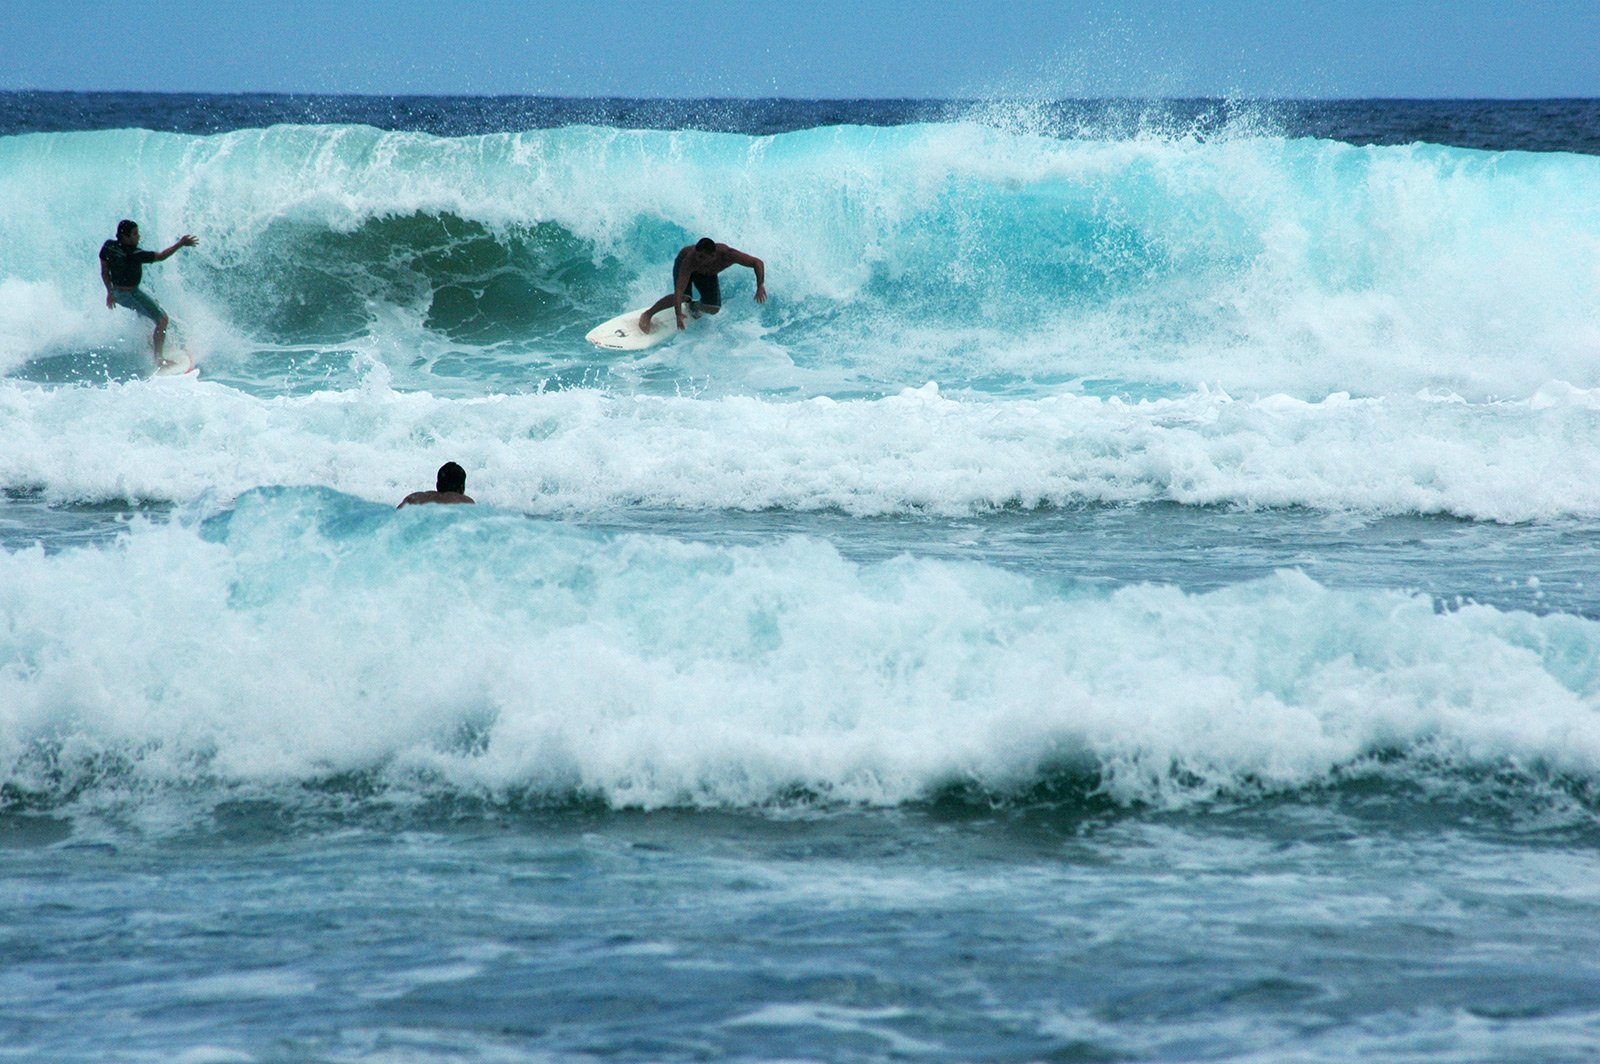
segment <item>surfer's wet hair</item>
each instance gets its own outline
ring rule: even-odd
[[[436,476],[436,491],[443,492],[464,493],[466,478],[465,470],[458,464],[452,461],[444,463],[439,469]]]
[[[697,251],[704,254],[713,252],[716,248],[716,243],[710,237],[704,237],[697,241],[695,247]]]
[[[118,222],[116,229],[116,237],[120,239],[130,234],[134,231],[138,229],[137,223],[129,219],[123,219]]]

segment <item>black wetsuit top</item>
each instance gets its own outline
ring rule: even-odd
[[[156,253],[138,248],[128,248],[116,239],[104,241],[98,257],[107,265],[111,282],[114,286],[127,288],[138,287],[142,280],[142,265],[156,261]]]

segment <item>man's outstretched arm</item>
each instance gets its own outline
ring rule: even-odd
[[[756,286],[755,298],[757,302],[766,302],[766,293],[764,285],[764,262],[760,259],[734,248],[729,247],[728,251],[734,263],[751,268],[755,272]]]
[[[186,234],[171,246],[155,255],[154,261],[159,262],[168,258],[181,248],[195,246],[198,242],[197,238],[192,235]]]

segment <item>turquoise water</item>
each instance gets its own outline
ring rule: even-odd
[[[1501,124],[1454,145],[1357,136],[1449,105],[1362,105],[1332,131],[1283,107],[1204,121],[1175,104],[1165,123],[979,108],[890,116],[871,103],[813,125],[766,110],[615,125],[575,100],[568,121],[502,122],[506,101],[439,101],[429,122],[309,117],[280,100],[216,100],[217,127],[191,128],[204,99],[126,98],[115,126],[81,128],[81,100],[26,98],[59,118],[0,139],[0,891],[0,1042],[16,1060],[1591,1060],[1600,1045],[1596,790],[1600,775],[1600,328],[1589,311],[1600,266],[1600,163],[1511,105],[1462,104],[1443,118]],[[729,271],[717,319],[639,358],[589,348],[588,326],[661,295],[676,248],[706,232],[765,258],[770,301],[756,305],[748,271]],[[120,216],[136,217],[155,246],[194,231],[202,244],[146,271],[200,367],[199,380],[147,380],[144,327],[104,308],[92,254]],[[393,508],[448,459],[463,464],[477,507]]]

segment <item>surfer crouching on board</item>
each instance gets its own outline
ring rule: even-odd
[[[183,235],[176,243],[160,252],[139,249],[139,227],[135,222],[125,219],[118,223],[115,239],[105,241],[99,252],[101,277],[106,289],[106,305],[109,310],[121,305],[155,322],[152,342],[157,369],[169,363],[162,355],[170,318],[156,301],[141,289],[142,268],[145,264],[164,261],[182,248],[195,246],[199,241],[192,235]]]
[[[707,237],[679,251],[673,267],[673,291],[644,312],[639,321],[640,332],[648,334],[651,330],[651,317],[671,305],[675,311],[677,327],[682,330],[686,325],[684,307],[686,301],[692,313],[716,314],[720,309],[721,301],[718,273],[730,266],[741,265],[754,269],[756,280],[755,300],[759,303],[766,302],[763,261],[726,244],[718,243]],[[691,285],[699,297],[698,303],[690,297]]]

